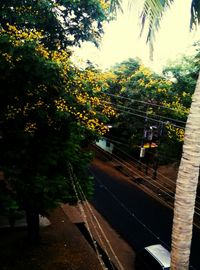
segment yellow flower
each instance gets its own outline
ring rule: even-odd
[[[100,4],[102,8],[102,9],[107,10],[109,7],[109,2],[104,0],[99,0]]]

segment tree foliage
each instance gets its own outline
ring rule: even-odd
[[[107,84],[104,79],[104,75],[91,69],[82,70],[76,67],[70,60],[70,50],[62,48],[66,45],[65,41],[54,28],[54,32],[58,34],[59,42],[54,42],[51,31],[43,29],[47,25],[46,18],[40,23],[42,17],[37,15],[34,26],[34,17],[26,18],[27,13],[19,13],[27,8],[28,2],[23,0],[23,4],[18,11],[15,1],[7,1],[3,7],[2,12],[3,20],[0,31],[0,82],[1,86],[0,97],[1,151],[0,166],[5,176],[3,191],[0,195],[1,209],[8,213],[12,210],[23,209],[30,213],[43,214],[51,208],[62,202],[75,202],[77,199],[74,193],[68,168],[68,163],[72,165],[86,197],[90,196],[92,191],[92,179],[88,177],[86,169],[88,163],[91,158],[91,154],[83,149],[87,142],[99,134],[104,134],[107,130],[106,121],[116,113],[112,107],[100,101],[101,90],[107,88]],[[48,10],[55,1],[32,1]],[[83,1],[70,1],[71,9]],[[86,1],[90,12],[95,1]],[[99,1],[98,9],[102,5],[103,1]],[[62,5],[68,1],[58,1]],[[81,17],[82,9],[78,8]],[[79,36],[81,32],[74,30]],[[6,9],[8,4],[10,8]]]
[[[83,41],[92,41],[97,45],[100,37],[103,32],[102,23],[112,17],[110,14],[110,3],[103,0],[86,0],[82,1],[62,0],[44,0],[40,1],[36,0],[9,0],[7,1],[0,1],[0,16],[1,26],[5,29],[7,29],[7,22],[12,25],[16,24],[21,29],[35,29],[43,32],[43,43],[54,48],[58,43],[61,48],[65,48],[66,46],[79,45]]]
[[[162,76],[155,73],[145,66],[138,60],[130,59],[121,63],[114,67],[112,71],[115,75],[115,79],[110,87],[109,94],[120,117],[115,120],[117,128],[113,128],[109,134],[119,141],[128,145],[128,149],[138,148],[143,143],[148,140],[144,138],[144,131],[152,126],[154,127],[154,138],[155,142],[160,141],[159,146],[160,160],[171,162],[171,160],[179,159],[181,155],[185,124],[191,103],[191,97],[193,93],[195,85],[195,78],[198,72],[198,68],[194,68],[194,61],[185,58],[181,60],[186,62],[185,67],[179,64],[167,67]]]

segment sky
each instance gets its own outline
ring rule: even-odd
[[[174,3],[163,18],[159,32],[156,35],[156,40],[154,46],[154,60],[152,63],[149,59],[149,48],[145,41],[145,34],[141,37],[139,36],[140,30],[139,16],[141,9],[141,0],[136,0],[134,5],[131,9],[128,4],[129,0],[123,0],[122,5],[124,13],[118,12],[116,20],[105,24],[104,29],[104,34],[101,41],[100,48],[98,49],[91,43],[87,42],[83,43],[82,47],[74,50],[75,57],[83,60],[84,61],[89,60],[95,63],[103,70],[108,69],[113,65],[129,58],[139,57],[145,65],[150,67],[155,71],[160,72],[163,66],[167,64],[171,60],[177,59],[184,54],[191,54],[192,49],[191,48],[194,41],[200,37],[200,30],[189,32],[190,14],[190,8],[191,0],[175,0]]]

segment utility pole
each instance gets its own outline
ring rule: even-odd
[[[158,155],[158,147],[160,143],[160,139],[162,135],[163,131],[163,122],[161,122],[159,127],[158,128],[157,133],[158,139],[156,140],[158,140],[157,144],[156,151],[154,159],[156,160],[154,160],[153,169],[154,169],[153,176],[154,181],[157,177],[157,171],[159,162]]]
[[[145,172],[147,176],[148,174],[148,167],[150,159],[151,153],[151,149],[153,137],[153,131],[154,133],[153,128],[153,126],[149,126],[148,130],[147,131],[147,140],[148,146],[147,144],[148,150],[148,152],[146,158],[146,163]]]
[[[139,168],[141,171],[141,165],[143,158],[144,160],[145,155],[144,140],[146,138],[147,134],[147,122],[148,120],[146,115],[145,119],[143,131],[141,143],[140,150],[140,157],[139,155],[140,159]]]

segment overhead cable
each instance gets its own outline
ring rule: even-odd
[[[92,172],[91,172],[92,174],[99,183],[113,198],[122,208],[123,209],[131,216],[131,218],[135,219],[140,225],[152,235],[160,242],[166,247],[169,249],[171,248],[163,241],[162,241],[160,237],[158,236],[145,224],[135,215],[135,213],[128,209],[122,201],[111,191],[108,187],[104,185],[100,179]]]
[[[138,169],[136,168],[134,168],[135,170],[133,170],[127,165],[128,163],[123,160],[116,155],[106,152],[106,154],[112,157],[112,159],[120,163],[121,164],[131,172],[143,179],[144,179],[145,183],[146,181],[151,186],[155,188],[156,188],[161,191],[161,194],[166,195],[170,198],[171,198],[173,203],[174,199],[174,194],[173,192],[173,196],[169,193],[166,191],[172,192],[168,188],[163,186],[163,185],[158,182],[155,184],[159,185],[157,186],[150,181],[145,178],[143,178],[143,176],[140,172],[138,173]],[[195,214],[199,216],[200,216],[200,208],[197,206],[194,208],[198,211],[195,211]],[[105,153],[105,151],[99,147],[97,146],[95,146],[103,152]],[[160,196],[154,195],[154,196],[160,200],[163,198],[158,197]],[[150,177],[148,178],[154,181],[155,180],[151,177]],[[169,205],[169,201],[168,204],[171,208],[172,206],[173,205]],[[136,170],[137,170],[137,172],[135,171]],[[155,192],[154,193],[155,195]]]
[[[124,268],[119,260],[112,247],[109,240],[108,239],[98,220],[91,207],[88,201],[87,200],[85,195],[78,181],[77,184],[77,185],[80,192],[81,193],[84,200],[88,208],[90,213],[94,219],[104,238],[106,242],[109,247],[109,248],[118,264],[121,270],[124,270]],[[109,258],[108,253],[104,244],[102,242],[102,244],[104,247]],[[112,265],[112,262],[110,258],[109,259]],[[99,236],[101,240],[101,236],[99,234]],[[98,234],[97,230],[96,231]],[[114,267],[113,268],[114,270]]]
[[[131,112],[127,111],[117,108],[118,111],[128,114],[140,117],[145,119],[149,118],[148,119],[153,121],[156,122],[166,124],[168,123],[160,120],[158,120],[153,118],[148,116],[148,117],[145,115],[146,116],[138,114]],[[178,128],[185,129],[184,127],[171,123],[170,123],[171,125]],[[100,104],[100,106],[103,106],[103,104]]]
[[[102,255],[100,253],[96,242],[94,238],[90,229],[89,224],[87,220],[87,215],[86,215],[80,199],[78,193],[74,180],[73,171],[72,165],[69,163],[68,162],[69,174],[73,189],[75,193],[76,198],[78,202],[78,206],[81,214],[86,225],[86,227],[87,229],[94,246],[97,256],[98,259],[103,270],[107,270],[106,269],[105,265],[102,259]]]
[[[148,119],[148,112],[143,111],[136,109],[132,108],[122,105],[107,101],[105,101],[101,100],[105,103],[114,105],[115,108],[116,106],[119,107],[133,111],[142,112],[140,113],[145,113]],[[163,116],[156,114],[151,116],[154,116],[165,119],[167,120],[181,123],[186,124],[186,122],[184,121],[172,118]]]
[[[101,243],[102,247],[103,247],[108,258],[110,263],[111,267],[115,270],[115,268],[108,254],[107,248],[106,247],[103,242],[102,238],[97,229],[95,223],[94,225],[94,221],[96,222],[97,225],[100,230],[101,233],[106,242],[116,261],[121,270],[125,270],[124,269],[122,265],[114,251],[108,239],[99,222],[90,205],[88,201],[87,200],[82,188],[79,183],[76,176],[73,171],[72,166],[71,167],[71,172],[72,170],[74,180],[73,181],[73,187],[75,191],[77,197],[79,198],[81,197],[82,201],[84,201],[89,211],[89,217],[92,225]],[[84,215],[86,219],[87,217],[87,215],[85,211],[84,210],[84,206],[85,205],[81,204]],[[87,221],[87,225],[89,228],[89,224]],[[92,233],[90,229],[91,235]],[[96,245],[98,249],[97,243]],[[99,256],[102,257],[102,255]],[[91,218],[91,214],[92,216]],[[80,194],[80,197],[79,196]],[[95,242],[96,243],[96,240]]]
[[[173,108],[172,108],[159,104],[157,104],[149,102],[143,101],[136,99],[129,98],[127,97],[121,96],[106,92],[102,92],[105,94],[109,96],[115,97],[118,98],[125,99],[127,100],[136,102],[148,105],[155,106],[161,108],[170,110],[175,111],[177,110]]]

